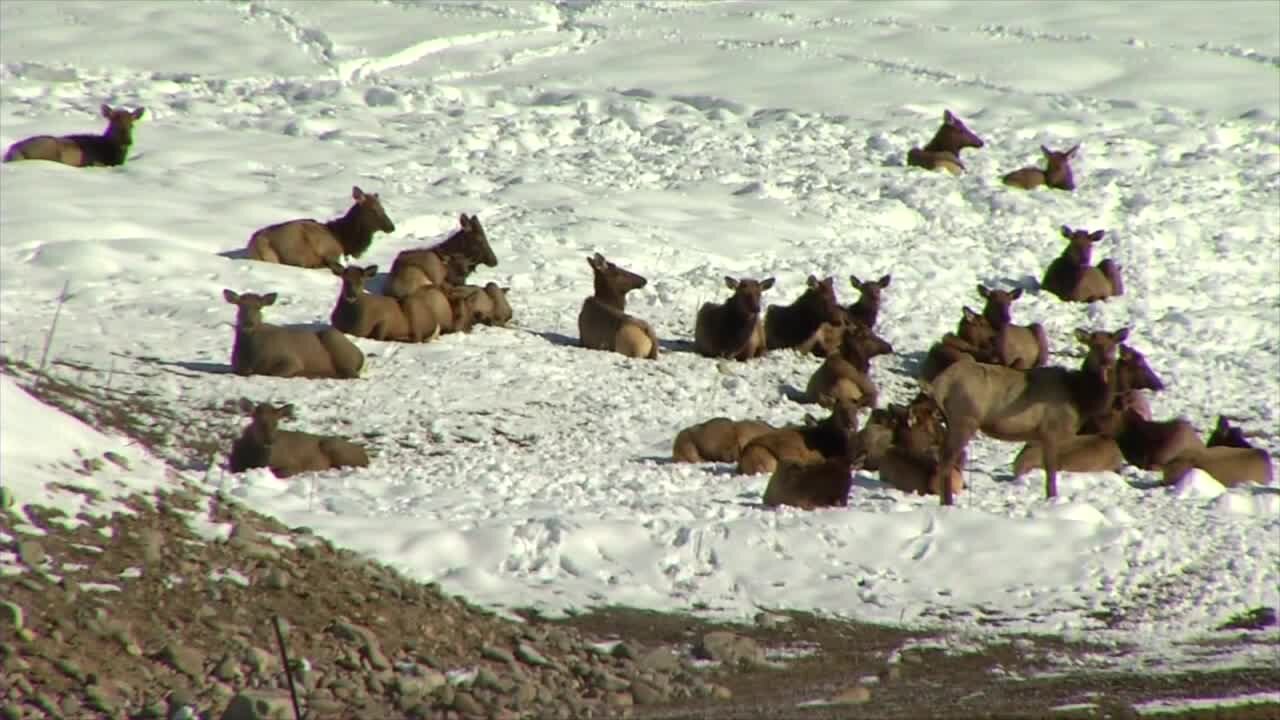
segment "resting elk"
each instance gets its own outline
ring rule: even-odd
[[[276,303],[277,293],[257,294],[249,293],[239,294],[229,289],[223,289],[224,300],[237,306],[236,327],[231,359],[232,371],[239,375],[264,375],[282,377],[329,378],[357,378],[365,361],[363,353],[341,332],[331,327],[320,330],[286,328],[262,322],[262,308]]]
[[[1064,225],[1061,229],[1061,234],[1069,243],[1060,255],[1051,262],[1040,283],[1041,288],[1068,302],[1092,302],[1123,294],[1123,284],[1120,266],[1111,259],[1104,259],[1096,267],[1091,265],[1093,245],[1101,241],[1105,233],[1102,229],[1091,233],[1085,230],[1076,230]]]
[[[803,353],[825,354],[832,348],[827,337],[830,328],[838,328],[845,323],[845,311],[838,303],[834,289],[834,278],[828,277],[821,280],[811,274],[807,279],[807,287],[804,293],[789,305],[770,305],[765,314],[765,344],[769,350],[794,348]]]
[[[133,124],[144,116],[145,109],[140,107],[132,111],[103,104],[100,109],[101,114],[109,123],[103,134],[76,134],[64,136],[39,135],[20,140],[9,147],[4,156],[4,162],[24,160],[40,160],[51,161],[75,167],[104,166],[118,166],[125,163],[132,141]]]
[[[320,471],[341,467],[363,467],[369,464],[368,455],[362,446],[341,437],[317,435],[303,432],[279,430],[279,421],[294,418],[294,407],[290,404],[276,406],[266,403],[255,405],[247,399],[241,399],[239,406],[242,411],[250,414],[252,420],[232,446],[229,458],[229,470],[235,474],[251,468],[268,467],[275,476],[283,478],[304,472]]]
[[[584,300],[578,318],[580,341],[585,348],[613,351],[634,358],[657,359],[659,346],[656,336],[649,324],[625,313],[625,295],[631,291],[645,287],[648,281],[642,276],[624,269],[605,259],[599,252],[586,259],[593,272],[594,293]]]
[[[314,219],[297,219],[264,227],[253,233],[246,248],[250,259],[307,268],[323,268],[348,256],[356,259],[369,249],[375,232],[393,233],[396,227],[387,214],[377,193],[365,193],[357,186],[352,189],[353,204],[343,216],[323,223]]]
[[[730,358],[743,361],[762,356],[766,351],[765,333],[760,315],[763,292],[773,287],[775,281],[772,277],[762,281],[748,278],[737,279],[726,275],[724,279],[727,287],[734,293],[723,303],[708,302],[703,304],[696,315],[694,348],[699,355],[715,358]]]
[[[1075,187],[1070,161],[1079,148],[1078,144],[1065,151],[1053,151],[1042,145],[1041,149],[1046,162],[1046,168],[1025,167],[1006,174],[1002,180],[1005,185],[1029,190],[1041,185],[1066,191],[1073,191]]]
[[[942,124],[931,140],[923,148],[913,147],[908,151],[907,164],[933,171],[944,170],[954,175],[959,175],[965,172],[965,167],[960,160],[960,151],[965,148],[983,148],[985,143],[949,110],[945,110]]]
[[[462,270],[461,279],[452,283],[460,285],[477,263],[496,268],[498,261],[487,238],[487,234],[477,216],[463,213],[459,218],[459,228],[446,239],[431,247],[406,250],[399,253],[392,264],[385,293],[397,297],[407,296],[419,287],[430,285],[442,285],[450,281],[449,255],[460,256],[469,262]]]

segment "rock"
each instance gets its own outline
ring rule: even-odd
[[[638,682],[633,684],[631,691],[636,703],[642,705],[660,704],[668,700],[668,693],[654,685],[647,682]]]
[[[164,647],[158,655],[159,659],[165,662],[178,671],[196,680],[202,679],[204,674],[203,664],[205,659],[199,651],[180,644],[170,642]]]
[[[652,649],[641,654],[636,660],[636,665],[643,670],[661,672],[673,672],[680,669],[680,659],[671,648],[663,646]]]
[[[291,701],[287,692],[275,690],[268,691],[260,690],[245,690],[233,697],[227,708],[220,717],[220,720],[290,720],[293,716]]]
[[[478,715],[485,713],[483,705],[469,692],[458,692],[453,699],[452,707],[456,710],[465,714]]]
[[[699,658],[721,662],[730,665],[742,665],[751,666],[765,664],[765,653],[754,640],[726,631],[713,631],[703,635],[699,642],[693,649],[694,655]]]
[[[606,672],[600,672],[593,678],[595,686],[607,691],[619,691],[628,690],[632,684],[629,681]]]
[[[240,678],[242,674],[239,664],[232,656],[227,655],[218,663],[213,672],[213,676],[219,680],[226,682],[232,682]]]
[[[775,629],[787,623],[791,622],[791,618],[785,615],[775,613],[763,612],[757,613],[754,619],[757,626],[766,629]]]
[[[46,554],[40,543],[34,540],[27,539],[19,541],[17,545],[17,553],[20,561],[29,567],[35,568],[41,564],[46,558]]]
[[[251,673],[261,676],[271,675],[274,671],[275,658],[271,653],[251,646],[245,653],[243,659],[244,664],[249,666]]]
[[[836,693],[830,698],[830,702],[834,704],[859,704],[867,702],[871,699],[871,692],[867,687],[860,685],[855,685]]]
[[[629,692],[611,692],[606,697],[606,704],[615,707],[630,707],[634,705],[634,698]]]
[[[481,649],[481,655],[486,658],[492,660],[509,664],[514,664],[516,661],[512,653],[502,648],[491,645],[484,645]]]
[[[113,451],[108,451],[103,453],[103,458],[112,463],[125,470],[130,470],[130,464],[126,458]]]
[[[417,672],[410,674],[398,674],[391,685],[402,696],[408,698],[419,699],[431,694],[438,688],[446,684],[447,680],[445,675],[437,671],[429,669],[423,670],[419,668]]]
[[[24,628],[24,613],[22,607],[12,602],[4,601],[0,603],[0,627],[6,627],[11,628],[16,631]]]
[[[619,642],[611,650],[610,655],[615,658],[622,659],[635,659],[637,655],[636,649],[631,645],[625,642]]]
[[[532,645],[525,643],[518,643],[515,654],[518,659],[527,664],[541,667],[550,666],[551,662],[546,658]]]
[[[60,658],[54,662],[55,667],[64,675],[80,683],[86,682],[87,674],[78,663],[70,659]]]
[[[474,683],[477,688],[490,689],[502,693],[509,693],[514,684],[509,680],[500,677],[487,667],[481,667],[477,673]]]
[[[723,700],[728,700],[733,697],[733,693],[727,686],[715,685],[711,687],[711,695],[714,699]]]

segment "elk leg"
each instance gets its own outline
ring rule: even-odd
[[[1050,435],[1042,435],[1040,440],[1046,477],[1046,498],[1057,498],[1057,473],[1059,469],[1059,452],[1060,444]]]
[[[948,481],[952,470],[957,468],[961,456],[980,427],[972,413],[948,413],[948,429],[940,462],[937,471],[941,479],[941,504],[950,507],[954,502],[952,483]]]

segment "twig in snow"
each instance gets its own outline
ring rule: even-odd
[[[272,620],[284,668],[286,673],[286,677],[295,720],[302,720],[302,716],[297,697],[294,680],[292,674],[292,669],[287,652],[280,623],[280,615],[275,615]]]
[[[69,279],[64,282],[64,286],[58,297],[58,302],[45,341],[39,368],[40,372],[44,372],[46,367],[48,355],[62,306],[74,296],[69,294]]]

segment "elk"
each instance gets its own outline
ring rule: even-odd
[[[1199,469],[1209,474],[1222,485],[1229,487],[1250,483],[1264,485],[1271,485],[1274,478],[1272,461],[1268,453],[1263,449],[1220,446],[1189,449],[1163,467],[1163,484],[1168,485],[1178,484],[1191,469]]]
[[[599,252],[586,259],[593,272],[594,293],[583,301],[578,318],[580,341],[583,347],[617,352],[632,358],[656,359],[658,355],[658,340],[650,325],[625,313],[625,297],[628,292],[645,287],[648,281],[638,274],[624,269],[605,259]]]
[[[799,464],[783,460],[772,473],[762,497],[762,503],[767,507],[774,508],[784,505],[809,510],[825,507],[846,507],[852,486],[854,472],[862,466],[866,455],[865,451],[851,444],[843,454],[811,464]]]
[[[693,463],[716,462],[738,462],[742,449],[755,438],[777,428],[765,422],[753,420],[736,421],[726,417],[717,417],[682,429],[676,436],[673,443],[672,457],[675,462]]]
[[[863,405],[839,401],[831,410],[831,415],[819,421],[811,421],[802,426],[788,426],[759,435],[744,446],[738,461],[738,474],[748,474],[773,473],[781,462],[786,461],[797,464],[810,464],[834,457],[847,455],[850,443],[856,443],[858,430],[857,414]]]
[[[908,151],[907,160],[908,166],[920,167],[931,171],[944,170],[954,175],[959,175],[965,173],[965,167],[959,158],[962,148],[984,148],[984,142],[961,121],[948,110],[944,110],[943,120],[942,124],[931,140],[923,148],[913,147]]]
[[[393,261],[385,294],[397,297],[405,297],[418,288],[427,285],[441,285],[454,280],[452,284],[461,284],[477,263],[496,268],[498,261],[489,243],[486,233],[477,216],[462,213],[459,218],[459,228],[444,240],[431,247],[405,250],[399,253]],[[448,265],[449,255],[458,255],[473,262],[463,270],[461,280],[450,278],[451,271]]]
[[[737,279],[725,276],[725,285],[734,293],[723,303],[705,302],[696,314],[694,348],[698,354],[713,358],[731,358],[741,362],[764,355],[767,350],[762,320],[760,316],[762,293],[774,286],[775,279],[771,277],[761,281],[747,278]]]
[[[1093,434],[1084,434],[1075,436],[1063,442],[1059,450],[1059,470],[1065,472],[1117,472],[1125,465],[1125,458],[1115,439],[1105,435]],[[1043,451],[1037,444],[1027,443],[1015,458],[1013,465],[1014,478],[1018,478],[1036,469],[1044,468]]]
[[[511,288],[497,286],[495,282],[488,282],[482,287],[463,285],[456,287],[456,294],[468,307],[472,315],[474,323],[496,326],[505,326],[513,318],[513,311],[507,300],[507,294]]]
[[[257,294],[250,293],[240,294],[225,288],[223,294],[225,301],[238,307],[231,359],[232,371],[241,376],[264,375],[280,377],[331,378],[358,378],[364,363],[364,353],[341,332],[331,327],[320,330],[292,329],[263,323],[261,308],[275,304],[277,293]]]
[[[987,318],[966,306],[962,308],[962,317],[956,333],[946,333],[941,340],[931,346],[919,371],[919,379],[930,383],[947,368],[962,359],[971,359],[980,363],[999,364],[995,346],[996,334]]]
[[[1023,288],[1017,288],[1011,292],[989,288],[979,283],[976,291],[987,301],[981,313],[989,322],[995,333],[995,353],[998,364],[1020,369],[1043,366],[1048,362],[1049,349],[1047,335],[1042,325],[1037,322],[1024,327],[1011,323],[1011,304],[1022,296]]]
[[[1052,151],[1042,144],[1040,148],[1046,161],[1046,168],[1025,167],[1008,173],[1001,179],[1005,185],[1029,190],[1042,185],[1052,188],[1072,192],[1075,188],[1070,161],[1079,148],[1078,144],[1065,151]]]
[[[884,408],[873,408],[867,421],[859,432],[858,444],[866,451],[863,468],[870,471],[878,471],[880,461],[894,441],[894,436],[900,425],[907,422],[907,407],[896,403],[890,403]]]
[[[77,134],[62,136],[41,135],[29,137],[14,143],[7,150],[3,158],[4,162],[27,160],[45,160],[76,167],[105,166],[119,166],[125,163],[132,141],[133,124],[144,116],[145,108],[140,107],[132,111],[103,104],[100,109],[101,115],[109,124],[101,135]]]
[[[1243,429],[1232,424],[1232,419],[1224,415],[1219,415],[1214,429],[1211,433],[1206,444],[1209,447],[1220,447],[1253,448],[1253,444],[1246,440],[1248,436]]]
[[[839,327],[845,323],[844,310],[838,303],[834,289],[834,278],[830,277],[820,280],[811,274],[807,279],[807,288],[801,296],[789,305],[770,305],[766,311],[764,320],[766,345],[769,350],[795,348],[801,352],[823,354],[830,349],[824,342],[823,327]]]
[[[943,412],[948,426],[939,472],[946,472],[956,467],[961,455],[974,435],[980,431],[994,438],[1009,441],[1036,442],[1043,449],[1046,471],[1046,496],[1056,498],[1060,448],[1075,435],[1085,419],[1110,408],[1115,395],[1114,376],[1118,347],[1129,335],[1128,327],[1114,332],[1075,330],[1075,338],[1088,347],[1088,353],[1080,370],[1051,366],[1022,370],[962,360],[946,369],[927,387]],[[952,492],[948,483],[943,483],[942,504],[953,505]]]
[[[874,407],[877,403],[878,391],[870,379],[870,361],[873,357],[894,353],[893,347],[860,322],[845,326],[839,353],[828,354],[823,362],[809,379],[803,399],[829,409],[839,401],[859,402],[868,407]]]
[[[890,285],[891,275],[886,274],[877,280],[863,282],[855,275],[850,275],[850,284],[861,293],[857,301],[849,305],[846,309],[847,320],[860,323],[870,329],[874,329],[877,321],[882,302],[882,291]]]
[[[1126,344],[1120,346],[1115,373],[1115,381],[1116,394],[1110,411],[1086,420],[1080,431],[1081,434],[1094,434],[1103,432],[1103,426],[1108,423],[1114,427],[1118,427],[1117,423],[1125,410],[1130,409],[1144,420],[1152,420],[1151,408],[1140,390],[1163,391],[1166,387],[1147,362],[1145,356],[1139,351]]]
[[[263,227],[252,234],[247,247],[248,255],[251,259],[306,268],[323,268],[346,257],[358,258],[369,249],[375,232],[391,233],[395,231],[395,225],[387,214],[377,193],[365,193],[357,185],[352,190],[353,204],[343,216],[322,223],[314,219],[296,219]]]
[[[1050,263],[1040,283],[1041,288],[1068,302],[1092,302],[1124,294],[1120,265],[1110,258],[1102,260],[1096,267],[1091,265],[1092,250],[1094,245],[1104,237],[1105,231],[1101,230],[1091,233],[1085,230],[1074,230],[1064,224],[1059,232],[1069,243],[1061,254]]]
[[[437,315],[441,300],[433,295],[441,295],[443,306],[448,313],[449,301],[435,288],[422,288],[408,297],[400,299],[368,293],[364,286],[366,281],[376,275],[378,266],[372,265],[364,268],[354,265],[344,267],[332,261],[329,266],[332,273],[342,279],[342,285],[330,318],[333,327],[351,335],[386,341],[425,342],[437,336],[452,317],[451,313]]]
[[[305,472],[320,471],[341,467],[366,467],[369,463],[368,455],[362,446],[341,437],[316,435],[304,432],[279,430],[281,419],[294,419],[294,406],[290,404],[278,406],[266,403],[256,405],[243,397],[239,403],[240,409],[251,416],[251,422],[232,446],[229,458],[229,470],[235,474],[253,468],[268,467],[275,476],[282,478]]]
[[[942,495],[942,490],[939,481],[943,474],[939,472],[940,458],[946,432],[942,411],[927,393],[920,392],[904,410],[894,430],[892,443],[880,460],[879,472],[881,481],[901,491],[923,495]],[[946,474],[952,495],[965,489],[958,462]]]

